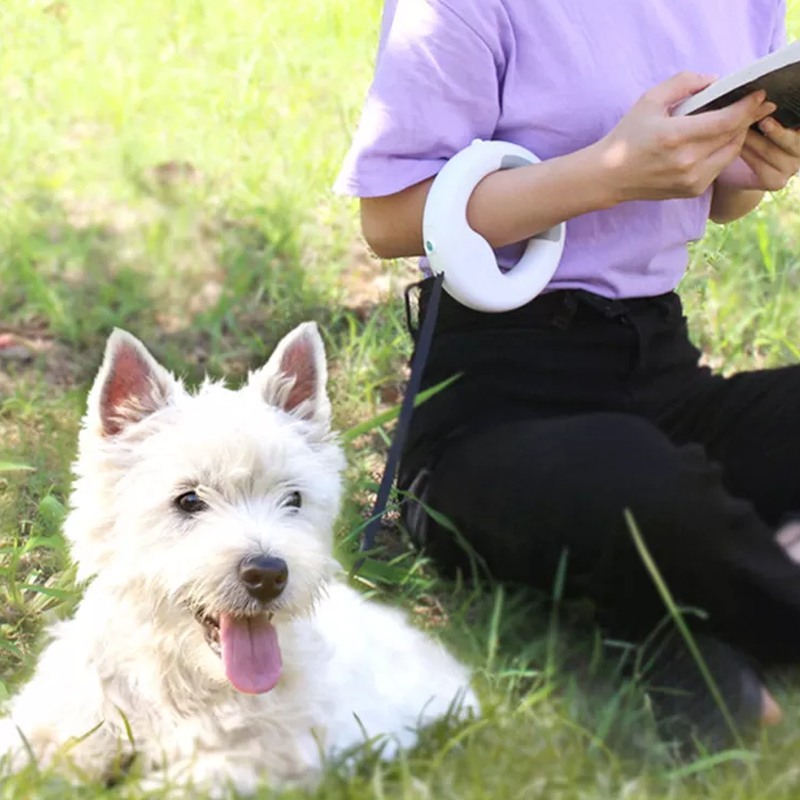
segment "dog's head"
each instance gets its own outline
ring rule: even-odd
[[[104,361],[91,391],[80,441],[72,508],[65,530],[82,579],[92,576],[154,617],[153,622],[167,626],[184,651],[187,647],[206,668],[246,692],[266,692],[274,686],[282,672],[279,639],[280,622],[310,611],[336,566],[332,553],[332,528],[339,509],[343,456],[330,431],[330,407],[327,397],[324,345],[315,325],[307,322],[285,336],[265,366],[253,373],[237,392],[207,380],[195,394],[184,389],[180,381],[157,363],[141,343],[126,332],[115,331],[108,341]]]

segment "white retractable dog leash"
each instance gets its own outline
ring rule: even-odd
[[[446,163],[432,184],[425,206],[423,220],[424,247],[435,279],[412,361],[410,378],[402,403],[396,431],[389,452],[373,512],[364,532],[361,552],[371,551],[388,501],[431,343],[442,289],[461,304],[474,310],[490,313],[509,311],[520,307],[534,299],[550,282],[560,262],[564,248],[566,224],[562,223],[530,239],[520,261],[506,274],[500,270],[493,249],[487,241],[470,227],[467,221],[468,202],[477,185],[490,173],[536,163],[541,160],[524,148],[508,142],[476,140]],[[355,566],[356,571],[363,562],[363,558]]]

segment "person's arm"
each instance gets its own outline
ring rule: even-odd
[[[740,189],[721,184],[714,186],[709,216],[712,221],[719,224],[725,224],[741,218],[753,211],[760,203],[766,193],[760,190]]]
[[[468,223],[495,247],[516,243],[583,213],[608,208],[622,202],[697,196],[705,192],[723,169],[737,158],[750,125],[775,109],[758,92],[725,109],[691,117],[671,118],[669,109],[682,98],[707,86],[710,78],[683,73],[648,91],[610,134],[596,144],[572,154],[531,165],[488,175],[477,187],[468,206]],[[423,255],[422,224],[424,205],[432,180],[428,179],[402,191],[383,197],[362,198],[361,203],[362,230],[369,245],[382,259]]]
[[[767,191],[776,191],[783,187],[788,179],[786,169],[792,170],[792,166],[784,164],[777,174],[773,171],[759,168],[765,166],[751,149],[759,145],[758,141],[753,144],[755,137],[763,138],[751,130],[747,135],[740,157],[720,174],[714,185],[709,219],[719,224],[725,224],[741,218],[753,211],[760,203]],[[787,45],[786,10],[786,0],[775,0],[773,27],[767,49],[768,54],[774,52]],[[769,122],[762,121],[761,126],[765,135],[769,138]],[[792,144],[784,138],[783,146],[792,149]],[[763,172],[759,177],[757,171]]]
[[[468,205],[468,223],[496,248],[518,242],[578,215],[610,207],[615,203],[611,177],[603,168],[600,155],[590,148],[538,164],[492,173],[477,186]],[[423,255],[422,221],[425,204],[433,179],[428,179],[393,195],[361,199],[362,231],[368,243],[377,256],[388,259]]]
[[[760,121],[761,133],[748,130],[739,158],[722,172],[715,183],[710,216],[713,221],[722,224],[741,218],[757,207],[766,192],[773,192],[783,189],[800,168],[800,132],[784,128],[772,117]]]

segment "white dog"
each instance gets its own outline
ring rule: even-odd
[[[40,764],[99,780],[135,755],[149,781],[190,784],[219,796],[230,788],[250,795],[262,781],[273,786],[313,782],[326,762],[373,737],[384,737],[388,749],[413,746],[420,727],[445,716],[480,714],[467,670],[439,644],[412,626],[398,611],[366,600],[336,577],[340,570],[332,555],[332,528],[339,509],[343,456],[330,429],[324,346],[314,323],[300,325],[282,341],[269,361],[237,392],[208,381],[192,395],[131,335],[117,330],[108,341],[104,362],[89,396],[76,465],[76,482],[65,530],[82,581],[90,581],[73,619],[57,625],[31,680],[11,702],[9,719],[0,720],[0,753],[15,771],[33,755]]]

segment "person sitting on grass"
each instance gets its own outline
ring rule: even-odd
[[[762,682],[764,668],[800,661],[800,547],[792,513],[800,509],[800,365],[721,377],[700,364],[676,290],[688,264],[688,244],[703,237],[707,222],[728,223],[753,211],[767,192],[781,190],[800,166],[800,135],[771,118],[776,107],[759,91],[722,110],[681,118],[669,113],[675,104],[725,75],[780,47],[786,41],[785,0],[547,0],[390,0],[385,4],[375,72],[358,128],[334,190],[360,199],[363,235],[381,258],[423,256],[422,217],[428,190],[441,167],[476,138],[506,140],[530,149],[543,162],[491,174],[479,184],[468,205],[468,223],[495,248],[502,266],[511,269],[526,239],[567,220],[564,256],[546,292],[516,311],[480,314],[443,295],[422,388],[461,372],[461,378],[415,410],[401,462],[397,486],[422,502],[404,503],[404,523],[446,577],[469,568],[469,556],[451,533],[424,512],[423,503],[451,520],[494,579],[550,592],[566,552],[565,595],[592,599],[601,627],[612,638],[644,644],[665,618],[665,605],[638,551],[624,512],[628,509],[676,602],[705,613],[686,617],[739,729],[778,723],[782,713]],[[680,637],[672,631],[649,650],[652,685],[687,688],[688,694],[653,693],[658,720],[682,719],[682,734],[726,745],[724,717]],[[432,280],[429,272],[417,286],[423,316]]]

